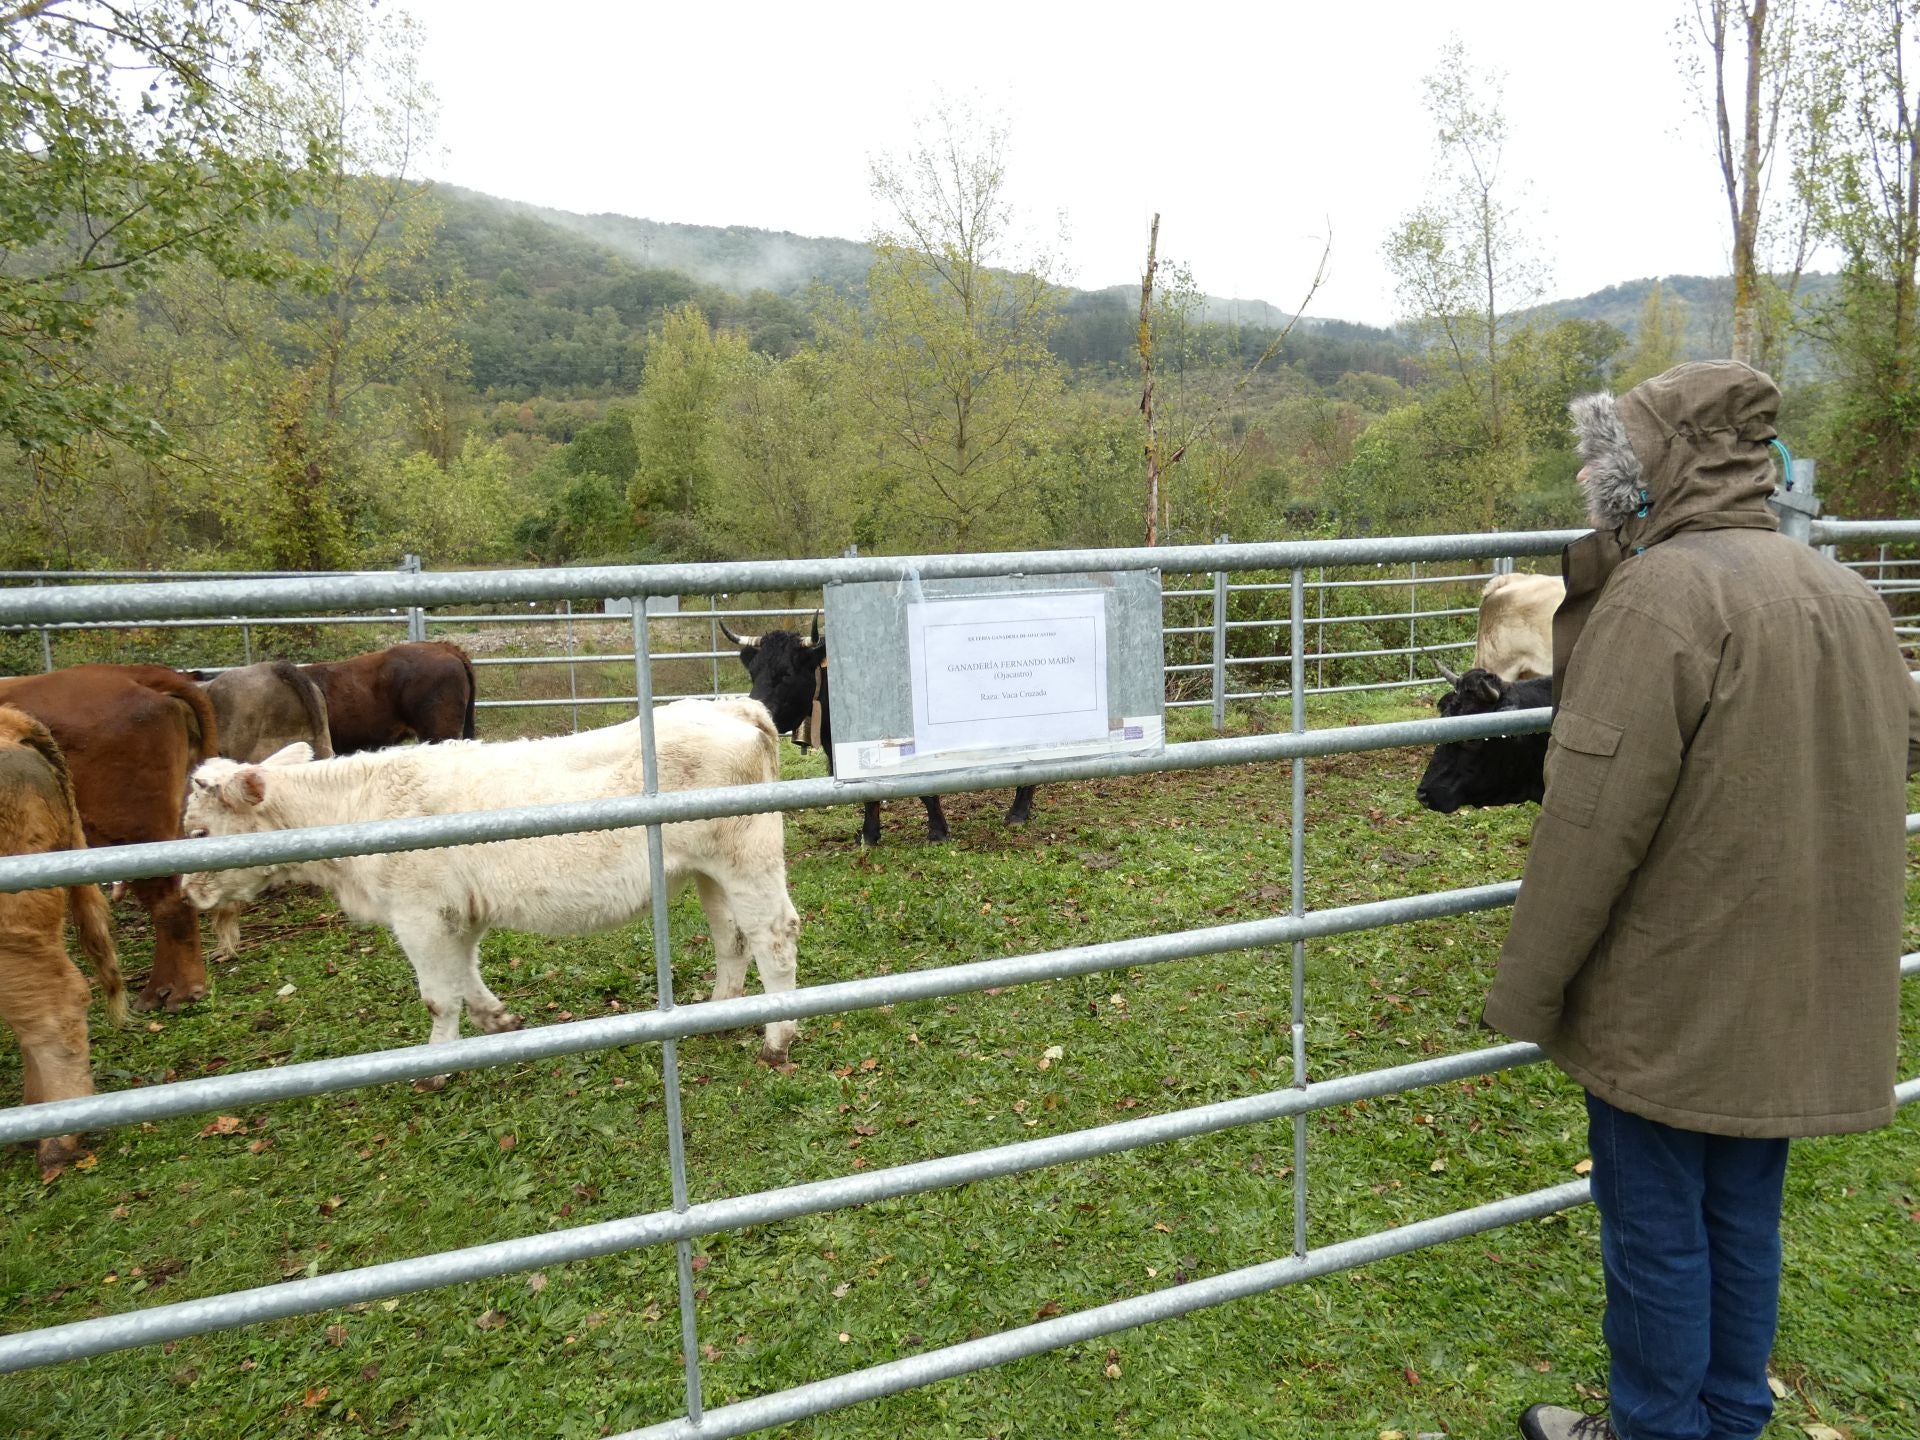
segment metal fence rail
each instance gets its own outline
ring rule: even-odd
[[[686,1410],[630,1437],[733,1436],[1577,1205],[1588,1197],[1580,1181],[1318,1248],[1308,1246],[1307,1115],[1330,1106],[1536,1062],[1536,1048],[1512,1044],[1315,1082],[1307,1074],[1304,947],[1312,939],[1509,905],[1516,882],[1307,911],[1304,904],[1305,762],[1308,757],[1545,729],[1546,710],[1307,731],[1307,571],[1324,566],[1549,553],[1576,532],[1124,550],[447,575],[406,574],[0,592],[0,624],[24,625],[277,614],[297,605],[355,607],[557,599],[594,593],[633,597],[633,664],[646,793],[629,798],[0,859],[0,891],[591,830],[644,826],[653,864],[653,919],[660,996],[655,1010],[201,1079],[0,1111],[0,1141],[25,1139],[638,1043],[661,1043],[673,1203],[667,1210],[0,1337],[0,1373],[643,1246],[672,1243],[678,1251]],[[1284,657],[1293,718],[1289,733],[1172,744],[1161,754],[990,767],[953,775],[843,784],[823,779],[664,794],[657,790],[651,698],[652,660],[648,644],[648,595],[786,589],[847,581],[1162,568],[1285,571],[1289,649]],[[1280,759],[1292,763],[1289,913],[1264,919],[675,1008],[659,827],[682,819]],[[1291,946],[1291,1083],[1262,1094],[1074,1132],[694,1205],[690,1203],[674,1046],[684,1036],[1279,944]],[[1268,1262],[706,1411],[689,1261],[692,1238],[1281,1118],[1294,1125],[1293,1253]],[[1920,524],[1854,525],[1840,541],[1920,536]],[[1920,1078],[1898,1087],[1901,1104],[1920,1099]],[[1920,974],[1920,956],[1905,957],[1902,974]]]

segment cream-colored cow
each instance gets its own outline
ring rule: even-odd
[[[1521,572],[1494,575],[1484,586],[1479,612],[1474,666],[1511,682],[1550,675],[1553,669],[1552,619],[1565,594],[1564,582],[1557,577]]]
[[[548,934],[589,933],[625,924],[648,911],[652,891],[644,830],[622,829],[201,873],[186,878],[187,898],[199,909],[243,902],[280,883],[303,881],[331,890],[349,919],[389,926],[411,962],[432,1020],[429,1044],[456,1038],[463,1002],[481,1031],[498,1032],[520,1024],[479,976],[478,945],[486,930],[497,926]],[[294,745],[258,765],[210,759],[193,772],[184,825],[190,838],[635,795],[644,788],[638,720],[570,737],[502,742],[456,741],[375,751],[313,763],[305,745]],[[794,988],[799,921],[786,889],[782,815],[775,812],[673,823],[661,831],[669,893],[694,880],[711,929],[716,965],[714,999],[742,995],[749,954],[768,993]],[[660,789],[672,791],[769,782],[778,778],[777,735],[765,708],[754,701],[693,701],[670,704],[654,711]],[[783,1063],[797,1026],[790,1019],[766,1025],[762,1059]]]

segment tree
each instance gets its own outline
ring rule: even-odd
[[[1545,283],[1544,270],[1523,230],[1502,169],[1506,131],[1498,78],[1473,70],[1457,37],[1444,47],[1439,65],[1426,79],[1427,106],[1437,128],[1439,190],[1409,216],[1389,241],[1385,253],[1403,306],[1453,380],[1471,396],[1487,448],[1497,450],[1508,437],[1501,362],[1512,311],[1537,299]]]
[[[703,533],[721,554],[764,558],[800,558],[839,554],[853,537],[860,496],[848,477],[854,468],[847,436],[848,416],[841,404],[830,368],[817,352],[804,350],[781,362],[754,352],[743,359],[722,402],[711,466],[711,491],[703,506]]]
[[[1800,183],[1820,234],[1839,248],[1844,259],[1839,296],[1816,317],[1815,330],[1839,371],[1837,407],[1822,448],[1836,465],[1836,492],[1861,512],[1901,513],[1920,500],[1920,399],[1915,392],[1920,360],[1920,288],[1915,281],[1920,260],[1920,4],[1913,0],[1837,0],[1816,25],[1813,100],[1806,125]]]
[[[872,239],[876,258],[868,276],[866,314],[844,304],[825,306],[818,326],[848,386],[881,478],[896,485],[910,543],[962,550],[1015,540],[1030,518],[1022,499],[1035,453],[1060,391],[1061,368],[1046,344],[1060,305],[1051,256],[1038,246],[1015,251],[1014,217],[1006,195],[1006,133],[962,111],[943,108],[921,127],[919,142],[904,159],[874,162],[871,189],[887,214]]]
[[[184,261],[197,260],[219,275],[270,278],[281,272],[277,256],[250,243],[257,224],[289,213],[309,177],[326,167],[325,136],[295,134],[280,124],[256,87],[275,53],[303,52],[309,44],[303,5],[291,0],[19,0],[0,13],[0,297],[0,432],[36,474],[75,448],[117,441],[156,454],[168,441],[138,397],[96,372],[89,343],[107,315]]]
[[[1780,365],[1781,355],[1764,353],[1770,336],[1777,346],[1785,338],[1779,328],[1767,325],[1768,292],[1776,283],[1766,259],[1764,203],[1784,116],[1795,106],[1800,85],[1801,33],[1794,0],[1694,0],[1693,25],[1705,47],[1705,60],[1690,46],[1682,51],[1683,63],[1710,110],[1730,228],[1733,299],[1731,358],[1742,363]],[[1794,225],[1797,238],[1785,293],[1791,296],[1806,256],[1806,225]],[[1744,58],[1737,98],[1730,96],[1730,70],[1736,63],[1735,47]],[[1707,101],[1704,69],[1710,72],[1712,95]]]
[[[698,519],[714,493],[714,452],[723,397],[750,354],[745,337],[734,331],[713,331],[699,305],[688,303],[666,314],[661,331],[648,342],[645,368],[632,418],[638,460],[628,492],[634,521],[669,553],[693,557],[704,549]]]
[[[1684,301],[1667,293],[1657,280],[1650,288],[1641,308],[1630,350],[1614,380],[1615,387],[1624,391],[1680,362],[1686,329],[1686,307]]]
[[[1518,207],[1502,169],[1506,128],[1497,78],[1473,70],[1459,40],[1446,44],[1437,69],[1426,78],[1427,103],[1437,137],[1436,191],[1401,224],[1386,246],[1386,257],[1415,334],[1423,339],[1436,382],[1418,408],[1434,428],[1420,449],[1434,470],[1425,480],[1453,514],[1483,527],[1492,526],[1506,498],[1524,485],[1532,462],[1530,428],[1516,412],[1508,355],[1521,328],[1510,313],[1539,298],[1545,272],[1520,224]],[[1418,416],[1395,413],[1397,439],[1355,450],[1356,474],[1378,476],[1397,459],[1412,455],[1405,438],[1417,427]],[[1409,484],[1396,480],[1395,494],[1409,494]]]

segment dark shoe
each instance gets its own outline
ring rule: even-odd
[[[1531,1407],[1520,1416],[1519,1429],[1525,1440],[1617,1440],[1606,1414],[1589,1414],[1562,1406],[1539,1404]]]

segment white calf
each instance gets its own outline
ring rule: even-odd
[[[552,935],[586,933],[625,924],[650,908],[650,874],[644,830],[625,829],[203,873],[186,877],[187,899],[199,909],[241,903],[282,882],[305,881],[328,888],[351,919],[388,925],[411,962],[432,1021],[430,1044],[456,1038],[463,1001],[482,1031],[509,1030],[520,1024],[479,977],[478,945],[486,930],[498,926]],[[397,748],[314,762],[306,745],[293,745],[257,765],[217,759],[204,762],[193,774],[184,821],[188,836],[222,835],[634,795],[643,790],[638,720],[570,737],[504,742],[459,741]],[[693,879],[710,925],[716,961],[715,1000],[742,995],[749,953],[768,993],[794,988],[799,922],[786,890],[782,816],[778,812],[673,823],[662,830],[669,893]],[[765,707],[751,701],[682,701],[654,711],[660,789],[671,791],[765,782],[778,778],[777,737]],[[797,1026],[784,1020],[765,1027],[763,1059],[783,1063]]]

